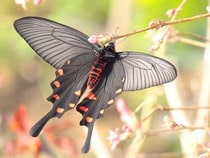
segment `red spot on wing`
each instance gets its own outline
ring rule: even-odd
[[[60,97],[58,94],[54,94],[52,97],[57,100],[61,98]]]
[[[62,76],[64,73],[63,69],[59,69],[57,70],[58,74]]]
[[[82,106],[79,106],[79,110],[84,111],[82,112],[87,112],[88,110],[88,108],[84,106],[80,105]]]
[[[88,96],[86,97],[90,100],[96,100],[96,97],[94,93],[90,92]]]
[[[56,86],[55,87],[59,88],[60,86],[60,82],[59,81],[55,81],[52,83]]]

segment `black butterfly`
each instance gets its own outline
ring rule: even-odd
[[[56,74],[56,79],[51,84],[54,93],[47,99],[53,103],[52,109],[39,121],[31,128],[30,135],[35,137],[39,135],[40,132],[49,119],[53,117],[60,117],[67,111],[74,108],[83,115],[80,125],[84,125],[88,127],[88,132],[86,140],[82,150],[85,153],[89,151],[92,132],[95,121],[103,115],[105,110],[114,103],[114,98],[123,91],[129,91],[138,90],[166,83],[175,79],[177,75],[176,69],[172,64],[165,60],[157,57],[146,54],[126,51],[124,52],[116,52],[114,42],[111,42],[104,46],[101,46],[97,44],[92,44],[88,42],[88,36],[75,29],[44,18],[34,17],[24,17],[14,22],[14,26],[18,33],[24,38],[34,51],[46,61],[57,69]]]

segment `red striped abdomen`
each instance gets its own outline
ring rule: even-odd
[[[100,78],[100,77],[106,66],[106,64],[110,61],[108,60],[110,59],[106,58],[97,57],[93,64],[89,73],[87,84],[88,87],[89,85],[90,89],[91,89],[95,87],[97,83]]]

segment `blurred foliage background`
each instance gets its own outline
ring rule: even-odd
[[[170,20],[166,15],[167,10],[177,7],[181,1],[175,0],[176,1],[161,0],[157,1],[147,0],[132,0],[129,4],[130,6],[128,10],[124,9],[128,5],[126,2],[114,0],[115,1],[107,0],[102,1],[94,0],[45,0],[43,4],[35,6],[32,1],[28,1],[26,11],[12,0],[8,1],[2,1],[0,8],[0,95],[1,137],[7,132],[4,120],[14,112],[20,104],[24,104],[28,107],[30,120],[34,122],[44,115],[51,107],[50,103],[45,100],[50,95],[52,91],[49,84],[55,77],[53,68],[37,56],[27,44],[16,32],[13,26],[13,22],[17,19],[26,16],[39,16],[51,19],[79,30],[89,35],[97,34],[122,34],[143,28],[147,26],[151,20],[156,19]],[[193,46],[177,42],[167,44],[167,57],[176,64],[179,74],[181,74],[182,83],[184,91],[180,92],[187,94],[185,99],[193,106],[194,100],[193,91],[198,89],[202,63],[203,49]],[[162,86],[136,92],[126,92],[121,95],[126,99],[131,109],[135,109],[145,98],[157,98],[157,104],[167,105],[163,92]],[[117,45],[117,50],[131,50],[139,52],[147,52],[152,43],[148,37],[147,33],[142,33],[120,41]],[[179,151],[179,142],[173,138],[166,138],[161,135],[159,139],[162,141],[154,143],[154,138],[149,138],[142,150],[144,152],[158,152]],[[115,108],[111,108],[106,111],[104,118],[98,121],[99,131],[102,136],[107,147],[109,147],[106,138],[108,134],[108,130],[120,126],[120,120]],[[78,150],[82,146],[85,135],[81,132],[81,128],[78,124],[82,116],[72,111],[66,113],[63,119],[50,121],[49,124],[58,123],[64,119],[68,119],[72,121],[74,125],[73,132],[67,131],[77,144]],[[201,14],[206,12],[207,1],[187,1],[183,8],[178,14],[177,19]],[[198,21],[179,24],[174,27],[181,32],[193,33],[205,36],[206,30],[206,18]],[[111,153],[116,156],[122,156],[122,149],[127,145],[122,143],[122,147]],[[113,22],[110,17],[118,14],[122,16]],[[125,16],[129,16],[126,26],[121,25]],[[95,157],[92,152],[88,155],[84,155],[80,157]],[[154,121],[154,127],[160,126],[160,121]],[[117,7],[112,11],[113,3],[117,3]],[[195,87],[191,87],[190,83],[193,83]],[[165,114],[158,114],[162,116]]]

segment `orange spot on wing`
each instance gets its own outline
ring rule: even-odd
[[[122,89],[120,88],[116,90],[115,93],[118,94],[122,92]]]
[[[101,109],[100,112],[100,114],[103,114],[105,110],[103,109]]]
[[[90,123],[93,121],[93,118],[89,116],[87,116],[86,119],[87,122]]]
[[[87,112],[88,110],[88,108],[84,106],[79,106],[79,109],[84,112]]]
[[[60,97],[58,94],[54,94],[52,97],[57,100],[61,98]]]
[[[64,112],[64,108],[59,107],[56,109],[57,113],[63,113]]]
[[[78,90],[74,92],[75,95],[80,96],[81,94],[81,90]]]
[[[75,104],[74,103],[70,103],[69,106],[70,108],[74,108],[75,106]]]
[[[114,103],[114,100],[112,99],[108,101],[107,104],[110,105]]]
[[[52,83],[56,86],[55,87],[59,88],[60,86],[60,82],[59,81],[55,81]]]
[[[63,75],[64,74],[63,69],[58,69],[57,71],[59,75]]]
[[[69,59],[66,63],[66,64],[70,64],[71,62]]]

